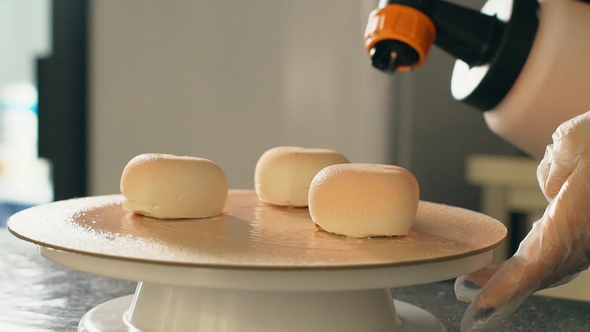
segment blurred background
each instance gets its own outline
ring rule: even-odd
[[[492,134],[486,127],[480,112],[453,100],[449,91],[449,82],[454,59],[434,47],[427,63],[415,72],[388,76],[372,68],[363,49],[363,35],[369,12],[376,7],[378,1],[302,1],[286,3],[258,0],[235,4],[205,1],[105,0],[99,1],[45,0],[0,0],[0,58],[0,88],[15,91],[14,84],[30,92],[25,108],[38,118],[39,156],[52,164],[52,199],[116,193],[121,172],[127,161],[143,152],[159,152],[199,156],[215,160],[227,172],[231,188],[252,188],[254,166],[259,156],[268,148],[279,145],[334,148],[356,162],[393,163],[409,168],[421,182],[422,199],[476,209],[480,207],[479,189],[465,182],[465,156],[479,153],[518,155],[516,150]],[[484,1],[458,1],[477,9]],[[12,106],[3,101],[3,118]],[[10,154],[25,154],[20,148]]]
[[[49,0],[0,0],[0,226],[4,225],[8,216],[26,207],[48,202],[54,198],[50,175],[50,165],[47,159],[38,158],[38,100],[36,59],[50,56],[52,52],[51,33],[51,4]]]

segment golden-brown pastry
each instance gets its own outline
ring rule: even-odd
[[[330,165],[350,162],[345,156],[335,150],[316,148],[307,148],[288,146],[280,146],[268,150],[259,158],[255,170],[255,190],[260,200],[275,205],[284,206],[305,207],[308,203],[308,193],[310,184],[314,176],[323,168]]]
[[[381,164],[359,164],[352,163],[328,166],[319,172],[313,179],[309,192],[309,212],[314,223],[322,229],[328,232],[357,238],[402,235],[408,233],[414,221],[419,201],[419,187],[416,179],[411,172],[401,167]]]
[[[217,164],[210,160],[202,158],[164,154],[142,154],[132,159],[126,166],[123,171],[120,184],[120,190],[126,199],[123,205],[124,209],[138,214],[161,219],[192,218],[203,218],[221,215],[226,202],[228,193],[228,181],[224,172]]]

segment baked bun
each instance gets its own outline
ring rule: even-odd
[[[310,184],[314,176],[323,168],[330,165],[350,162],[345,156],[338,152],[328,149],[295,147],[291,146],[280,146],[268,150],[259,158],[255,170],[255,190],[260,200],[275,205],[283,206],[306,207],[308,203],[308,193]]]
[[[120,190],[126,199],[123,205],[124,209],[131,212],[161,219],[194,218],[205,218],[220,215],[225,205],[228,194],[228,180],[222,169],[212,161],[202,158],[164,154],[142,154],[132,159],[126,166],[123,171],[120,184]]]
[[[357,238],[404,235],[409,232],[416,215],[419,201],[419,187],[416,179],[411,172],[401,167],[389,165],[375,164],[353,164],[346,164],[329,166],[320,171],[313,179],[309,192],[309,212],[314,223],[320,228],[331,233]]]

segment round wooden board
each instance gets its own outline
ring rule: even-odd
[[[171,265],[240,269],[326,269],[400,266],[445,261],[478,254],[490,250],[500,244],[506,236],[506,228],[498,221],[485,215],[465,209],[421,201],[411,232],[407,235],[398,237],[358,239],[334,235],[316,229],[306,209],[276,207],[260,202],[252,190],[231,190],[222,216],[204,219],[163,220],[144,217],[125,211],[121,205],[124,199],[122,195],[99,196],[60,201],[31,208],[13,215],[8,221],[9,230],[18,237],[41,246],[73,253],[122,260]]]

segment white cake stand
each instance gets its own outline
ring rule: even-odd
[[[9,231],[22,239],[38,244],[43,256],[66,267],[94,274],[139,282],[135,294],[111,300],[92,309],[80,320],[79,331],[204,331],[211,332],[234,331],[393,331],[398,332],[445,331],[444,326],[435,316],[413,305],[392,299],[389,288],[427,283],[448,279],[477,270],[490,263],[492,249],[503,241],[507,231],[500,222],[473,211],[422,201],[411,232],[406,237],[355,239],[328,234],[315,228],[306,209],[275,207],[259,202],[253,192],[231,190],[223,215],[215,218],[165,221],[135,215],[122,210],[122,195],[101,196],[62,201],[39,206],[15,214],[8,222]]]

